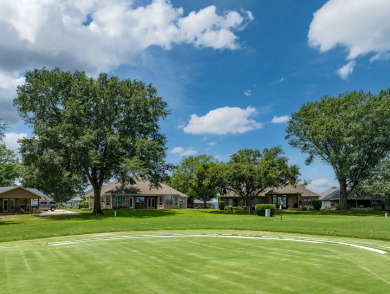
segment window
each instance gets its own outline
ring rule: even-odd
[[[110,196],[106,196],[106,206],[110,206]]]
[[[272,195],[273,199],[273,204],[277,207],[275,208],[280,208],[280,204],[282,203],[283,204],[283,208],[287,208],[287,196],[285,195]]]
[[[163,197],[161,196],[159,196],[159,205],[162,206],[163,204]]]
[[[239,199],[234,199],[233,202],[233,206],[238,206],[239,205],[238,202],[239,204],[238,200]]]
[[[134,204],[133,197],[130,197],[129,200],[129,208],[134,208]]]
[[[117,196],[119,195],[115,196],[115,205],[124,205],[125,203],[125,196]]]
[[[144,205],[145,203],[145,197],[136,197],[136,205]]]
[[[101,199],[101,203],[104,204],[104,196],[102,196]]]
[[[312,199],[308,198],[310,199],[306,199],[302,200],[304,201],[304,205],[312,205]]]
[[[174,196],[169,195],[165,196],[165,205],[173,205],[173,197]]]

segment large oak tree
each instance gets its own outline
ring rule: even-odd
[[[248,206],[250,215],[252,212],[252,200],[266,190],[267,188],[284,186],[288,184],[294,184],[297,180],[299,173],[299,168],[295,165],[288,166],[288,159],[281,155],[284,153],[280,147],[275,147],[270,149],[266,148],[262,151],[255,149],[242,149],[230,156],[230,161],[226,164],[225,177],[227,188],[242,198],[245,205]]]
[[[170,183],[174,188],[186,194],[190,197],[190,201],[194,199],[200,199],[204,201],[204,207],[206,207],[206,202],[217,196],[224,185],[223,170],[223,164],[216,160],[213,156],[209,156],[204,154],[204,155],[184,157],[176,168],[171,176]]]
[[[123,182],[134,182],[135,177],[147,178],[156,185],[166,176],[167,165],[165,161],[165,137],[160,132],[159,121],[168,115],[167,104],[161,97],[157,96],[157,90],[151,85],[146,85],[140,81],[110,77],[106,74],[101,74],[96,78],[89,77],[83,72],[77,71],[73,73],[62,71],[58,68],[53,70],[39,69],[26,72],[24,84],[18,87],[17,91],[18,97],[14,100],[14,104],[27,123],[33,127],[33,137],[29,140],[23,140],[22,145],[38,144],[38,147],[28,149],[46,153],[50,152],[60,157],[59,161],[67,172],[88,180],[94,191],[94,207],[93,214],[102,214],[100,203],[101,186],[113,178],[117,178]]]
[[[325,97],[318,101],[304,104],[299,111],[293,114],[286,130],[290,145],[298,148],[309,155],[305,163],[310,164],[316,156],[326,163],[331,165],[333,169],[340,186],[340,209],[347,209],[347,198],[349,194],[353,194],[358,185],[369,177],[375,167],[386,155],[390,148],[390,89],[376,94],[361,92],[347,92],[335,97]]]

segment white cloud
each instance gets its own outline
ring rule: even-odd
[[[191,149],[191,148],[186,150],[183,148],[179,146],[174,148],[169,152],[173,154],[178,154],[182,157],[185,156],[189,156],[194,155],[198,152],[196,151]]]
[[[233,11],[217,12],[215,5],[185,14],[183,8],[174,6],[169,0],[149,0],[146,5],[140,6],[134,0],[88,0],[84,1],[70,0],[57,1],[53,0],[32,1],[28,0],[1,0],[0,5],[0,101],[1,105],[0,118],[10,122],[15,122],[19,119],[11,101],[16,97],[15,86],[23,82],[19,75],[29,69],[44,67],[50,68],[59,67],[64,70],[83,70],[92,75],[104,71],[109,71],[121,65],[132,65],[149,47],[156,46],[169,50],[173,45],[184,44],[202,48],[206,47],[218,50],[235,50],[240,48],[237,32],[243,29],[254,18],[249,11]]]
[[[4,139],[3,137],[3,141],[8,149],[18,152],[18,150],[20,146],[18,142],[16,142],[20,139],[27,138],[28,136],[28,134],[24,133],[19,133],[21,134],[15,133],[6,133]]]
[[[330,183],[328,179],[322,178],[321,179],[317,179],[311,182],[307,187],[310,190],[316,193],[321,193],[329,189],[333,186],[332,183]]]
[[[179,129],[181,129],[185,127],[185,123],[183,122],[182,122],[176,127]]]
[[[310,46],[318,47],[321,52],[330,50],[339,45],[344,46],[349,52],[348,59],[353,59],[362,54],[366,54],[372,52],[385,52],[390,50],[390,24],[388,16],[390,9],[390,1],[386,0],[372,0],[368,1],[358,0],[330,0],[320,9],[314,13],[314,17],[311,24],[308,36]]]
[[[246,91],[245,90],[244,95],[249,97],[252,96],[252,93],[250,89]]]
[[[275,85],[281,83],[282,83],[286,80],[284,79],[286,78],[282,77],[281,78],[271,83],[271,85]]]
[[[314,47],[318,48],[320,52],[326,52],[338,46],[345,47],[348,52],[347,60],[353,60],[359,56],[371,53],[375,53],[377,57],[373,60],[380,60],[379,56],[384,55],[386,56],[390,50],[390,24],[389,19],[390,1],[386,0],[372,0],[368,1],[360,0],[330,0],[315,13],[308,34],[309,44]],[[345,79],[353,70],[352,63],[343,67],[340,76]]]
[[[355,64],[356,66],[356,61],[354,60],[352,60],[338,70],[337,72],[340,76],[341,78],[345,80],[348,79],[349,75],[354,71]]]
[[[0,111],[0,119],[6,122],[11,123],[16,122],[19,118],[17,113],[14,108],[12,98],[16,97],[16,87],[20,84],[24,84],[24,77],[20,77],[17,72],[6,73],[0,69],[0,106],[1,104]]]
[[[287,115],[283,115],[285,116],[274,116],[271,122],[277,124],[281,123],[285,123],[289,121],[290,119],[291,118]]]
[[[200,47],[210,47],[214,49],[236,49],[240,47],[235,32],[243,28],[251,19],[247,12],[240,13],[233,11],[228,11],[222,14],[218,14],[215,6],[209,6],[197,11],[193,11],[185,16],[182,8],[175,8],[169,0],[152,0],[150,4],[136,7],[133,0],[91,0],[87,1],[65,0],[60,2],[53,0],[34,1],[28,0],[3,0],[0,5],[0,22],[2,23],[0,51],[4,56],[3,66],[13,67],[18,69],[37,64],[65,66],[73,68],[83,68],[90,72],[106,71],[115,68],[122,63],[131,64],[134,56],[153,45],[168,49],[177,44],[188,44]],[[5,62],[6,58],[11,58],[12,62]],[[90,21],[86,22],[89,17]]]
[[[245,110],[237,107],[227,107],[218,108],[209,112],[205,115],[200,117],[195,114],[191,115],[191,118],[188,124],[184,129],[184,133],[201,134],[220,134],[218,135],[244,133],[245,132],[262,128],[263,124],[247,118],[256,114],[256,109],[252,107],[247,107]]]
[[[208,142],[207,144],[212,147],[213,146],[214,146],[218,143],[216,142]]]

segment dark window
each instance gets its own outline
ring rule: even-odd
[[[145,197],[136,197],[136,204],[139,205],[144,205],[145,203]]]

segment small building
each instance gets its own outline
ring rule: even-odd
[[[9,186],[7,187],[0,187],[0,212],[5,213],[11,213],[15,212],[18,205],[24,209],[30,209],[31,205],[34,200],[45,200],[49,198],[44,194],[38,190],[33,188],[25,188],[21,186]]]
[[[216,205],[214,204],[213,200],[210,200],[206,201],[206,207],[204,207],[204,201],[199,199],[194,199],[193,202],[193,208],[210,208]]]
[[[68,207],[79,208],[80,201],[81,202],[85,200],[80,196],[77,196],[67,201],[67,203]]]
[[[287,186],[275,188],[268,188],[257,196],[252,200],[252,205],[253,209],[257,204],[274,204],[276,208],[280,208],[281,202],[283,209],[296,209],[300,208],[300,203],[305,206],[312,205],[312,200],[317,200],[319,197],[319,195],[307,189],[303,186],[295,185],[287,185]],[[220,201],[224,201],[226,206],[243,206],[243,201],[241,197],[229,189],[226,194],[218,197]]]
[[[371,195],[349,195],[347,198],[347,205],[349,209],[366,209],[364,210],[370,209],[381,210],[385,209],[386,210],[390,210],[390,205],[389,200],[384,199],[379,196]],[[320,199],[322,203],[321,209],[334,209],[338,206],[340,199],[340,188],[333,188],[327,190],[320,194]]]
[[[118,181],[116,180],[102,187],[100,198],[102,209],[126,208],[131,209],[166,209],[187,208],[187,200],[188,196],[172,188],[165,184],[160,183],[160,187],[152,187],[150,181],[144,180],[139,180],[133,185],[129,184],[123,185]],[[94,203],[94,192],[92,191],[86,195],[86,199],[89,203],[89,207],[93,209]]]

